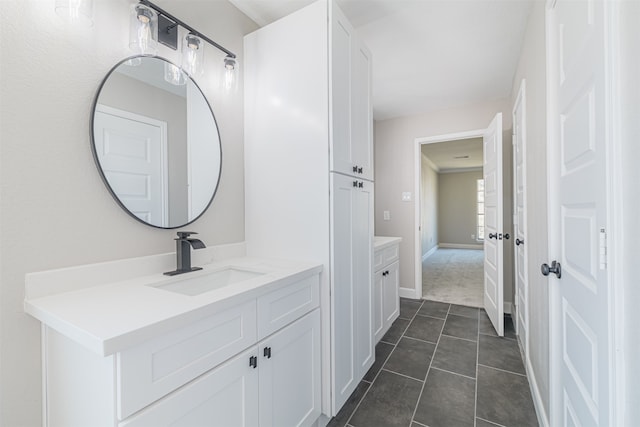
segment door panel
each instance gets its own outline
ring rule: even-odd
[[[483,140],[484,161],[483,168],[485,195],[484,193],[485,222],[484,255],[484,307],[498,335],[504,336],[503,277],[503,192],[502,169],[502,114],[498,113],[484,133]],[[494,239],[489,237],[495,235]]]
[[[610,425],[611,394],[609,388],[610,362],[609,302],[610,295],[606,268],[606,248],[599,248],[600,232],[606,233],[607,225],[606,151],[607,147],[607,94],[605,34],[606,2],[560,0],[549,12],[550,32],[549,43],[550,63],[554,65],[549,80],[552,95],[549,100],[552,117],[552,135],[558,142],[548,144],[549,156],[558,160],[549,168],[550,196],[550,255],[562,265],[562,278],[551,275],[549,283],[552,293],[551,323],[558,326],[557,332],[552,331],[552,392],[551,425]]]
[[[528,284],[527,246],[528,240],[526,236],[527,221],[526,200],[526,108],[526,82],[523,78],[515,104],[513,114],[513,145],[514,183],[513,187],[514,197],[514,233],[513,242],[521,241],[515,247],[515,255],[514,264],[515,268],[516,308],[515,319],[517,333],[520,344],[528,358],[528,297],[529,293]]]

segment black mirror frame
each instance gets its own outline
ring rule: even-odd
[[[185,73],[202,95],[208,107],[214,122],[218,136],[219,145],[220,163],[219,171],[216,184],[209,201],[204,209],[193,219],[185,223],[174,226],[164,227],[152,224],[144,221],[130,211],[118,197],[107,179],[101,166],[96,149],[95,139],[94,124],[95,114],[99,97],[105,84],[114,71],[124,63],[133,59],[154,58],[176,65],[170,61],[163,57],[150,55],[138,55],[125,58],[112,67],[101,82],[93,101],[90,120],[90,142],[93,158],[102,180],[110,194],[119,206],[131,217],[137,221],[148,226],[159,229],[175,229],[184,227],[198,220],[209,209],[218,190],[220,185],[223,163],[222,154],[222,141],[220,137],[220,130],[214,113],[208,100],[199,86],[192,77]]]

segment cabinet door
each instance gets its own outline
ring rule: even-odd
[[[145,409],[136,415],[119,424],[120,427],[130,427],[147,426],[151,427],[174,426],[209,426],[232,427],[238,426],[253,427],[258,426],[258,370],[250,366],[250,357],[258,355],[256,346],[241,354]]]
[[[373,284],[373,321],[375,342],[377,343],[383,337],[383,324],[384,326],[383,317],[383,284],[384,280],[383,271],[385,270],[381,270],[374,273]]]
[[[330,54],[330,68],[331,126],[332,130],[331,139],[331,171],[341,172],[346,174],[355,175],[353,169],[355,165],[353,156],[352,137],[352,49],[354,34],[354,29],[334,2],[329,2],[331,11],[330,41],[331,45]]]
[[[374,353],[372,315],[372,265],[373,219],[373,183],[337,174],[331,174],[332,185],[331,206],[331,233],[332,237],[331,250],[331,318],[333,385],[333,410],[337,413],[374,361]]]
[[[364,376],[375,360],[374,347],[373,312],[372,281],[373,234],[373,183],[366,181],[358,181],[358,188],[353,191],[352,241],[353,245],[353,273],[356,317],[355,322],[357,376],[358,380]]]
[[[373,126],[371,68],[371,53],[357,36],[352,39],[352,47],[351,51],[352,57],[352,100],[351,104],[352,110],[352,137],[351,146],[353,163],[358,167],[357,176],[364,179],[373,180]]]
[[[383,323],[389,327],[399,315],[399,260],[382,270],[388,273],[384,276],[383,289]]]
[[[311,426],[321,414],[321,387],[320,312],[316,309],[259,344],[260,355],[259,360],[260,414],[259,427],[302,426]]]
[[[333,410],[335,415],[357,386],[358,382],[355,366],[355,298],[353,282],[353,234],[352,230],[353,204],[353,183],[357,183],[356,179],[337,174],[331,174],[332,185],[331,204],[331,264],[330,277],[331,295],[331,356],[333,391]]]

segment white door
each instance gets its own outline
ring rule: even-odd
[[[502,131],[502,113],[498,113],[487,128],[483,136],[483,149],[484,157],[483,172],[485,193],[484,198],[485,219],[484,252],[484,307],[498,335],[503,337],[504,331],[503,283],[504,279],[503,262],[503,210]]]
[[[354,164],[357,168],[356,176],[369,180],[373,180],[373,134],[372,87],[371,54],[357,36],[353,41],[352,55],[353,59],[353,67],[352,88],[353,92],[352,103],[352,117],[353,121],[352,132],[352,156]]]
[[[321,413],[320,402],[321,385],[320,380],[321,371],[320,330],[320,310],[315,310],[263,341],[259,346],[260,355],[258,363],[260,395],[260,414],[259,427],[311,426]]]
[[[609,307],[611,291],[607,275],[606,232],[608,227],[607,204],[607,141],[611,124],[607,119],[609,82],[605,67],[607,56],[606,18],[611,2],[559,0],[548,12],[548,36],[550,136],[548,147],[549,171],[549,260],[543,268],[550,278],[551,368],[551,425],[595,426],[616,425],[612,418],[611,361],[611,340]],[[553,266],[552,261],[556,261],[555,272],[547,269]]]
[[[118,425],[122,427],[205,426],[236,427],[254,427],[258,425],[258,370],[250,365],[250,357],[257,357],[257,346],[250,349],[160,400]]]
[[[523,349],[527,355],[528,343],[528,289],[526,235],[527,214],[526,205],[526,103],[526,87],[525,80],[523,80],[513,109],[513,168],[514,232],[513,241],[515,245],[514,267],[515,269],[516,293],[515,297],[516,307],[515,319],[517,336]]]
[[[111,189],[128,211],[144,221],[159,227],[164,227],[168,224],[167,195],[166,123],[135,114],[98,104],[94,118],[95,149],[104,175]]]

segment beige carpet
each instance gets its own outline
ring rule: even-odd
[[[483,307],[483,250],[463,249],[438,249],[435,253],[425,260],[422,265],[423,298],[430,300],[475,307]]]

